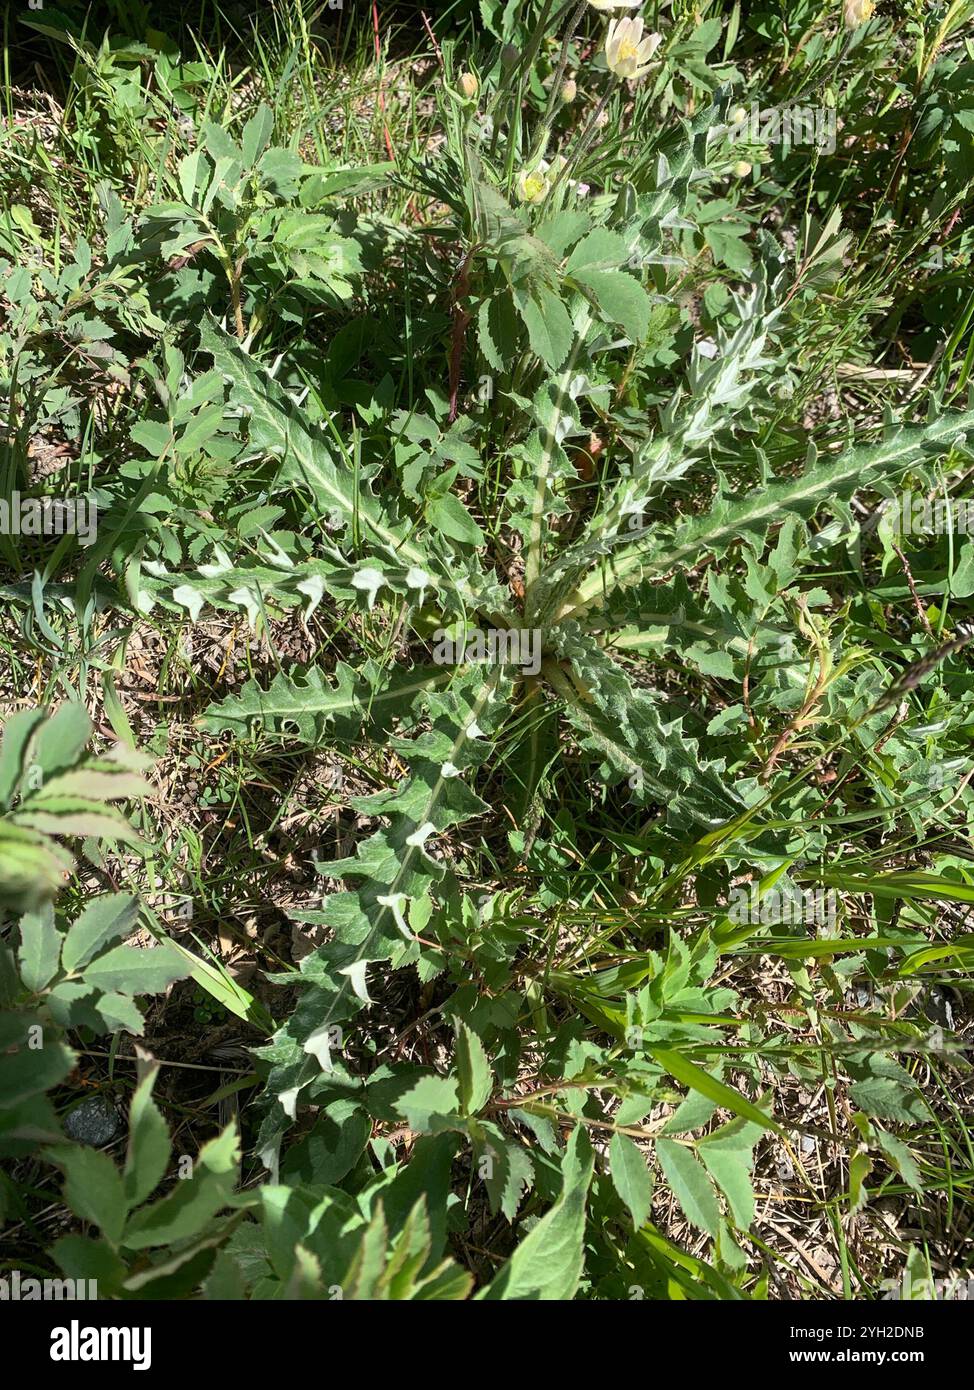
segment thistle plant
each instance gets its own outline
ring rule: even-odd
[[[466,314],[477,323],[477,352],[494,375],[496,398],[518,401],[503,447],[503,531],[493,555],[473,509],[453,493],[420,514],[404,493],[363,483],[337,449],[332,431],[303,414],[261,366],[220,328],[205,325],[201,345],[227,389],[227,409],[244,433],[243,451],[274,460],[274,483],[299,488],[312,516],[334,518],[312,557],[296,559],[274,547],[251,568],[222,559],[174,582],[157,570],[145,593],[198,615],[203,604],[240,608],[256,621],[270,611],[334,604],[342,615],[389,613],[409,639],[408,667],[342,669],[334,680],[315,669],[258,682],[208,708],[206,729],[245,737],[257,728],[320,748],[383,735],[408,774],[397,785],[350,802],[356,813],[379,822],[348,858],[320,865],[327,878],[348,884],[296,919],[326,929],[329,940],[278,981],[301,986],[300,1004],[262,1055],[270,1066],[261,1152],[269,1166],[301,1107],[349,1083],[338,1042],[371,1000],[381,972],[438,960],[437,923],[458,883],[444,850],[459,827],[492,814],[478,788],[490,777],[495,802],[512,809],[517,835],[510,873],[538,827],[544,786],[558,748],[582,751],[589,775],[643,809],[677,858],[717,839],[732,843],[742,826],[785,853],[775,784],[728,762],[721,740],[696,731],[637,658],[640,635],[653,628],[653,652],[682,654],[708,670],[728,638],[726,609],[709,613],[680,579],[707,564],[712,593],[729,584],[733,566],[756,566],[772,544],[770,603],[785,613],[795,558],[826,518],[843,516],[857,489],[890,490],[904,474],[965,454],[974,412],[946,411],[922,424],[889,420],[880,436],[818,457],[741,495],[716,473],[708,506],[680,515],[680,484],[737,450],[751,451],[755,424],[772,409],[789,281],[770,249],[714,345],[697,344],[685,379],[660,409],[658,426],[632,437],[584,500],[578,526],[566,527],[577,485],[572,442],[590,436],[592,414],[610,406],[615,361],[641,352],[653,309],[644,268],[669,263],[715,114],[707,112],[671,159],[660,159],[649,191],[525,224],[485,178],[455,198],[482,268]],[[517,665],[444,667],[429,659],[432,630],[539,633],[541,672],[527,676]],[[767,640],[767,622],[754,612],[740,630],[745,643]],[[516,591],[497,579],[514,557],[524,571]],[[480,1143],[473,1115],[453,1125]]]
[[[427,979],[465,963],[514,985],[520,931],[471,947],[463,922],[485,891],[501,930],[511,913],[503,890],[475,883],[456,861],[463,827],[492,842],[500,806],[512,827],[506,870],[510,883],[530,863],[559,759],[567,757],[613,801],[641,810],[668,863],[719,863],[724,874],[756,853],[779,870],[818,842],[799,828],[815,810],[815,790],[788,768],[788,751],[809,724],[836,722],[842,691],[862,725],[882,688],[878,677],[856,683],[857,653],[833,656],[828,633],[795,581],[819,530],[844,519],[857,492],[888,493],[903,479],[967,457],[974,411],[942,410],[921,423],[889,417],[871,436],[772,471],[755,440],[781,411],[794,375],[788,306],[835,251],[827,235],[794,274],[769,239],[749,281],[734,294],[713,339],[696,341],[685,372],[650,420],[619,408],[659,316],[673,310],[686,263],[680,249],[724,114],[708,107],[658,159],[642,185],[581,201],[564,176],[587,152],[587,129],[563,154],[548,147],[549,120],[519,135],[530,156],[520,170],[485,153],[466,110],[457,109],[456,138],[438,164],[415,176],[448,210],[462,265],[452,291],[449,416],[392,420],[394,465],[361,472],[354,459],[384,454],[381,432],[344,446],[333,419],[313,420],[234,335],[206,322],[199,346],[226,391],[224,429],[236,437],[237,458],[269,465],[268,496],[293,489],[315,538],[310,547],[268,533],[247,565],[226,555],[177,576],[154,564],[140,578],[139,606],[239,609],[259,628],[277,613],[329,610],[349,633],[387,617],[406,648],[400,664],[351,659],[336,670],[281,671],[209,706],[202,724],[214,736],[275,738],[318,750],[383,739],[400,771],[391,784],[348,803],[371,826],[346,857],[317,864],[332,887],[293,920],[327,939],[274,982],[298,988],[297,1007],[259,1054],[267,1075],[259,1154],[276,1175],[286,1135],[307,1110],[350,1096],[369,1115],[371,1088],[349,1061],[349,1048],[389,974],[413,966]],[[739,1195],[757,1136],[781,1128],[772,1115],[682,1055],[686,1010],[713,1036],[725,996],[702,991],[718,953],[754,933],[730,922],[699,939],[691,959],[673,938],[666,958],[633,959],[629,993],[550,975],[549,984],[617,1043],[601,1060],[600,1085],[618,1097],[650,1101],[666,1075],[709,1093],[746,1127],[727,1155],[701,1145],[697,1158],[655,1135],[657,1157],[694,1221],[716,1236],[722,1228],[716,1192],[745,1226],[750,1203]],[[519,1103],[487,1061],[503,1034],[495,1022],[469,1028],[460,991],[451,1009],[458,1035],[452,1073],[404,1081],[393,1112],[431,1144],[488,1158],[490,1205],[511,1219],[538,1173],[536,1160],[502,1120]],[[747,743],[713,734],[661,683],[659,660],[688,661],[703,674],[741,670],[768,718],[798,658],[785,633],[791,621],[820,656],[803,708],[756,757]],[[627,17],[606,31],[607,102],[618,78],[644,78],[661,40]],[[611,1171],[635,1217],[645,1213],[643,1160],[625,1132],[616,1132]],[[594,434],[612,441],[604,465],[580,485],[577,449]],[[742,489],[726,475],[741,464],[762,483]],[[576,1132],[571,1162],[588,1162],[588,1139]],[[463,391],[468,381],[489,382],[486,402]],[[507,658],[487,665],[468,653],[501,650]],[[705,1215],[688,1193],[706,1183]],[[525,1124],[552,1112],[519,1107]],[[504,479],[487,504],[487,474]],[[538,644],[539,660],[528,667],[525,642]],[[688,506],[689,481],[704,503]],[[500,638],[479,648],[470,634]]]
[[[381,164],[318,154],[265,102],[228,132],[209,99],[185,147],[161,147],[130,223],[110,201],[109,286],[152,285],[123,325],[161,338],[125,362],[133,413],[98,473],[100,537],[67,577],[54,565],[0,589],[49,658],[102,693],[112,730],[137,743],[116,691],[128,647],[106,654],[117,628],[168,635],[167,668],[191,664],[195,640],[220,649],[168,703],[151,691],[140,735],[208,797],[201,831],[159,800],[159,843],[136,835],[114,801],[143,796],[148,758],[84,754],[92,724],[78,711],[17,713],[0,748],[0,892],[7,915],[5,1028],[15,1050],[27,1015],[58,1037],[50,1072],[27,1087],[14,1049],[12,1154],[41,1154],[65,1176],[65,1202],[101,1234],[65,1235],[54,1257],[79,1278],[97,1269],[111,1296],[313,1297],[489,1299],[764,1296],[745,1249],[756,1224],[754,1165],[776,1153],[800,1171],[805,1140],[835,1145],[851,1211],[868,1203],[867,1173],[920,1196],[932,1185],[934,1142],[919,1165],[910,1135],[932,1112],[900,1053],[931,1067],[956,1054],[913,1005],[933,973],[970,967],[972,943],[933,916],[974,902],[962,837],[973,811],[966,609],[974,589],[970,539],[950,531],[933,561],[915,559],[897,525],[904,497],[950,502],[973,466],[974,410],[963,404],[972,364],[959,328],[919,384],[870,359],[862,324],[896,311],[857,262],[871,248],[817,188],[794,212],[758,138],[740,148],[745,116],[730,59],[704,61],[722,29],[681,10],[651,33],[634,0],[479,7],[500,43],[463,52],[431,32],[443,141],[414,159],[384,105]],[[245,1028],[254,1063],[214,1095],[253,1094],[242,1115],[201,1146],[186,1194],[166,1190],[172,1158],[155,1066],[137,1052],[125,1164],[70,1148],[44,1095],[72,1074],[68,1031],[142,1033],[136,995],[175,993],[187,975]],[[153,890],[157,865],[195,873],[204,911],[255,943],[270,989],[249,988],[163,931]],[[827,373],[873,392],[854,416],[813,414]],[[873,7],[847,4],[829,19],[834,66]],[[781,1098],[800,1086],[826,1093],[830,1131]],[[660,1228],[657,1182],[675,1196],[679,1242]],[[491,1230],[488,1256],[462,1248],[463,1222]],[[82,907],[75,866],[113,886]],[[764,995],[742,967],[768,958],[776,974]],[[163,949],[117,944],[140,919]],[[847,1002],[866,976],[890,1008]],[[818,31],[788,61],[825,64]],[[13,285],[24,314],[34,294],[26,272]],[[55,837],[87,839],[77,862]]]

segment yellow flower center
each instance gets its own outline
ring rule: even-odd
[[[617,60],[622,62],[636,59],[638,55],[638,47],[631,39],[624,39],[619,44]]]
[[[539,197],[543,194],[545,187],[545,180],[540,174],[531,174],[526,177],[524,181],[524,190],[525,194],[528,199],[534,199]]]

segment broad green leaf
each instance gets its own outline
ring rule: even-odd
[[[478,1147],[475,1153],[475,1172],[484,1179],[492,1213],[500,1210],[509,1222],[513,1222],[526,1192],[533,1186],[535,1178],[534,1164],[527,1150],[519,1143],[508,1138],[494,1124],[480,1123],[485,1139],[483,1148]]]
[[[57,972],[61,945],[61,938],[55,923],[53,907],[48,903],[23,916],[19,922],[20,942],[18,954],[23,982],[29,990],[36,992],[45,988]]]
[[[717,1185],[727,1198],[736,1225],[743,1230],[748,1230],[754,1218],[755,1205],[754,1194],[750,1179],[751,1149],[746,1146],[736,1147],[731,1145],[701,1144],[697,1150],[698,1156]]]
[[[0,1013],[0,1125],[3,1119],[2,1111],[11,1110],[21,1103],[50,1089],[64,1079],[75,1065],[75,1054],[59,1040],[51,1028],[28,1011]]]
[[[380,1202],[367,1228],[364,1232],[352,1262],[342,1277],[341,1284],[344,1299],[359,1301],[372,1301],[382,1296],[377,1291],[377,1287],[386,1267],[389,1239],[384,1213]]]
[[[40,710],[38,718],[8,720],[5,739],[6,753],[0,755],[0,780],[9,801],[19,786],[20,798],[16,806],[0,816],[0,898],[17,911],[33,910],[63,886],[74,865],[73,857],[49,837],[60,835],[104,837],[139,844],[139,837],[122,813],[104,803],[110,799],[144,795],[148,788],[140,774],[150,762],[127,750],[116,750],[102,758],[81,758],[92,727],[83,706],[69,701],[50,719]]]
[[[325,1108],[307,1135],[290,1146],[282,1164],[282,1175],[290,1181],[299,1181],[308,1186],[332,1186],[338,1184],[356,1164],[365,1150],[372,1131],[372,1122],[368,1114],[354,1099],[339,1099]]]
[[[245,124],[241,139],[241,148],[244,165],[249,166],[255,165],[267,146],[273,133],[274,119],[273,111],[266,103],[262,103],[256,112]]]
[[[457,1083],[452,1077],[426,1076],[419,1080],[397,1103],[397,1108],[411,1129],[417,1132],[436,1132],[456,1125],[458,1108]]]
[[[923,1181],[921,1172],[912,1152],[906,1143],[892,1135],[878,1126],[874,1126],[873,1133],[883,1153],[890,1165],[913,1191],[919,1194],[923,1192]]]
[[[720,1210],[708,1175],[692,1150],[670,1139],[656,1138],[656,1153],[668,1183],[688,1219],[693,1224],[713,1237],[717,1237],[720,1221]]]
[[[33,910],[45,900],[54,896],[65,884],[74,865],[73,857],[67,850],[41,834],[0,819],[0,899],[15,909]]]
[[[493,1086],[493,1077],[489,1062],[479,1037],[463,1021],[457,1024],[456,1063],[459,1091],[459,1103],[462,1114],[477,1114],[489,1100]]]
[[[577,1125],[571,1136],[563,1160],[563,1189],[556,1202],[523,1239],[508,1261],[480,1297],[492,1300],[568,1301],[574,1297],[583,1270],[586,1199],[594,1168],[594,1154],[583,1126]]]
[[[124,1243],[129,1249],[140,1250],[171,1243],[199,1234],[215,1214],[226,1205],[235,1188],[240,1154],[236,1127],[231,1123],[215,1138],[204,1145],[194,1163],[192,1176],[180,1178],[171,1193],[149,1207],[143,1207],[131,1217],[124,1231]]]
[[[629,257],[629,248],[624,236],[607,228],[601,227],[593,230],[576,245],[567,263],[565,270],[566,275],[577,278],[577,273],[587,269],[615,270],[625,263]]]
[[[451,539],[467,545],[478,546],[484,543],[484,534],[463,503],[453,494],[448,492],[440,496],[434,497],[427,501],[425,509],[428,522],[433,528]]]
[[[158,1073],[158,1066],[151,1066],[145,1073],[134,1092],[129,1109],[129,1136],[123,1178],[127,1206],[131,1208],[145,1201],[153,1192],[165,1176],[169,1162],[171,1147],[168,1126],[151,1096]]]
[[[620,1133],[614,1133],[610,1141],[609,1152],[610,1171],[613,1183],[619,1196],[628,1208],[637,1229],[648,1219],[652,1206],[652,1178],[644,1155],[631,1138]]]
[[[383,1190],[382,1203],[391,1230],[399,1230],[418,1201],[423,1200],[428,1211],[430,1236],[429,1265],[441,1259],[447,1240],[447,1207],[451,1178],[451,1169],[460,1141],[457,1133],[448,1132],[432,1136],[423,1136],[416,1140],[410,1162],[398,1171],[393,1179]]]
[[[619,324],[633,343],[640,343],[648,332],[651,310],[651,301],[646,291],[634,276],[622,270],[595,270],[586,268],[575,275],[577,282],[591,293],[602,315],[611,322]]]
[[[65,938],[62,953],[62,963],[66,971],[74,972],[83,967],[106,946],[120,937],[129,936],[134,930],[139,916],[139,900],[133,895],[118,893],[101,896],[89,902],[70,928]]]
[[[107,991],[115,990],[132,995],[160,993],[177,980],[185,978],[191,971],[188,964],[168,943],[151,948],[144,948],[128,945],[118,946],[95,959],[84,970],[84,982]]]
[[[112,1159],[105,1153],[85,1145],[69,1146],[64,1145],[47,1150],[48,1157],[62,1169],[65,1175],[64,1196],[67,1203],[78,1216],[97,1225],[106,1239],[113,1245],[119,1244],[124,1226],[126,1209],[125,1194],[121,1177]]]
[[[76,702],[66,702],[38,730],[33,747],[34,758],[45,781],[59,772],[67,769],[80,758],[91,735],[92,725],[84,706]]]
[[[574,335],[571,317],[560,298],[552,291],[542,286],[536,289],[535,295],[520,293],[516,295],[517,308],[527,329],[531,349],[552,370],[558,369],[566,359],[572,346]]]
[[[126,1265],[104,1240],[75,1234],[60,1237],[53,1245],[51,1253],[66,1277],[81,1280],[92,1280],[97,1283],[99,1298],[106,1298],[120,1288],[126,1273]]]
[[[665,1135],[677,1135],[686,1133],[704,1126],[710,1121],[717,1107],[716,1102],[696,1091],[691,1090],[667,1121],[661,1132]]]
[[[123,1030],[139,1036],[143,1033],[145,1021],[131,997],[119,992],[99,993],[91,1004],[91,1011],[95,1021],[90,1025],[99,1033],[116,1033]]]
[[[875,1075],[853,1082],[848,1089],[850,1099],[868,1115],[899,1122],[910,1125],[927,1118],[928,1111],[922,1097],[912,1084],[905,1084],[890,1076]]]
[[[199,180],[201,163],[205,171],[209,171],[209,165],[204,151],[200,148],[196,148],[180,160],[177,167],[177,176],[181,193],[186,203],[192,208],[196,201],[196,191]]]
[[[849,1165],[849,1211],[853,1213],[865,1206],[869,1199],[869,1193],[865,1185],[865,1181],[872,1169],[872,1160],[867,1152],[859,1152],[853,1156]]]
[[[473,1276],[452,1261],[447,1260],[428,1276],[418,1282],[410,1296],[415,1300],[441,1300],[458,1301],[465,1300],[469,1295],[474,1281]]]
[[[15,813],[17,824],[50,835],[68,835],[78,837],[93,837],[117,840],[132,844],[141,844],[138,834],[123,816],[94,802],[86,802],[79,798],[65,798],[56,802],[50,797],[44,801],[42,810],[34,810],[32,801]]]
[[[6,809],[10,805],[24,770],[24,762],[31,738],[46,717],[46,712],[42,709],[20,711],[12,716],[4,723],[2,739],[0,743],[0,809]]]
[[[742,235],[747,229],[745,224],[736,222],[713,222],[704,229],[705,237],[713,253],[715,261],[723,264],[733,271],[744,273],[750,269],[752,262],[750,253]]]

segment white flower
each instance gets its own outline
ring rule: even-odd
[[[547,197],[555,181],[561,177],[567,165],[565,155],[557,154],[552,161],[541,159],[533,170],[520,172],[516,187],[520,201],[528,203],[539,203]],[[578,197],[585,197],[590,191],[590,186],[571,179],[566,179],[567,186],[574,191]]]
[[[638,8],[643,0],[588,0],[591,7],[599,11],[603,12],[626,8],[633,9]]]
[[[844,9],[844,21],[847,28],[853,30],[859,27],[870,19],[875,8],[874,0],[845,0]]]
[[[662,35],[655,33],[643,36],[643,23],[642,18],[611,20],[608,28],[605,47],[605,55],[608,68],[616,76],[629,80],[638,80],[649,71],[651,60],[662,40]]]
[[[549,183],[544,169],[540,167],[531,171],[523,170],[519,173],[516,186],[519,199],[523,202],[531,204],[541,203],[549,191]]]

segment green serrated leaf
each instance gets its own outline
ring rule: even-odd
[[[215,1214],[226,1205],[236,1184],[240,1153],[236,1127],[231,1123],[216,1138],[204,1145],[193,1164],[192,1176],[181,1176],[170,1194],[148,1207],[140,1208],[130,1219],[124,1229],[124,1245],[133,1250],[142,1250],[173,1243],[199,1234]],[[124,1206],[124,1193],[119,1197]]]
[[[629,1210],[637,1229],[643,1225],[651,1212],[653,1187],[652,1178],[645,1157],[631,1138],[620,1133],[614,1133],[610,1141],[609,1152],[610,1173],[617,1193]]]
[[[632,274],[619,270],[595,270],[587,268],[576,273],[575,278],[580,285],[591,293],[601,314],[611,322],[619,324],[632,342],[640,344],[648,332],[652,306],[648,293]]]
[[[37,992],[47,986],[58,970],[61,938],[55,924],[53,907],[48,903],[23,916],[19,922],[20,941],[18,956],[23,981],[29,990]]]
[[[693,1224],[713,1237],[717,1237],[720,1221],[720,1210],[708,1175],[692,1150],[669,1139],[656,1138],[656,1153],[668,1183],[688,1219]]]
[[[493,1076],[487,1056],[479,1037],[464,1022],[457,1022],[456,1065],[458,1080],[459,1102],[462,1113],[469,1115],[478,1113],[489,1100],[493,1087]]]
[[[586,1199],[594,1168],[594,1154],[584,1129],[580,1124],[573,1132],[563,1159],[563,1188],[558,1200],[523,1239],[509,1260],[480,1297],[485,1299],[563,1301],[573,1299],[583,1270]]]
[[[66,971],[74,972],[85,966],[112,941],[131,934],[134,930],[139,916],[139,901],[133,895],[119,893],[101,896],[88,903],[66,934],[62,951],[62,963]]]
[[[106,1240],[116,1246],[120,1241],[125,1222],[126,1207],[125,1194],[121,1177],[112,1159],[105,1153],[90,1147],[79,1145],[75,1146],[57,1146],[46,1151],[49,1156],[65,1173],[64,1200],[79,1217],[98,1226]]]
[[[171,1144],[167,1124],[151,1096],[158,1072],[158,1066],[152,1066],[146,1070],[133,1095],[129,1110],[129,1136],[123,1176],[125,1199],[129,1209],[147,1200],[166,1174],[171,1152]]]
[[[129,945],[118,946],[90,962],[84,970],[84,983],[99,989],[135,995],[160,993],[177,980],[185,978],[190,972],[190,965],[170,945],[164,944],[150,949]]]

